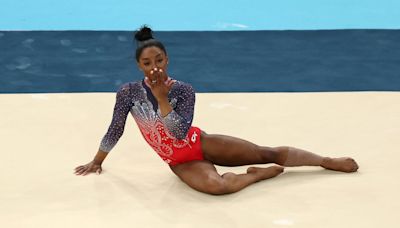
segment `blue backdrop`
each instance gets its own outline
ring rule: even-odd
[[[400,91],[400,30],[321,30],[319,31],[253,31],[209,32],[156,32],[155,36],[165,43],[170,58],[169,71],[172,77],[191,83],[198,92],[299,91]],[[133,55],[135,48],[132,38],[132,32],[120,31],[40,31],[12,32],[0,32],[0,93],[50,92],[114,92],[123,82],[139,80],[143,77],[137,69]]]

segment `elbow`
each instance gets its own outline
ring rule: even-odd
[[[179,140],[182,140],[186,138],[186,135],[177,135],[175,138]]]
[[[188,134],[189,128],[184,128],[186,129],[176,129],[176,131],[172,132],[174,137],[179,140],[182,140],[186,138]]]
[[[177,133],[176,135],[175,133],[175,138],[179,140],[182,140],[186,138],[187,134],[188,133]]]

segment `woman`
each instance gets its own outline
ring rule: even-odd
[[[191,126],[193,117],[195,98],[195,93],[191,85],[170,78],[167,73],[168,57],[165,47],[161,42],[153,38],[151,29],[144,25],[135,35],[138,45],[136,52],[136,58],[138,66],[145,76],[142,81],[127,83],[121,86],[117,93],[112,121],[107,132],[101,142],[99,150],[93,160],[89,163],[75,168],[75,175],[85,175],[91,172],[102,173],[101,164],[123,133],[127,116],[130,111],[143,136],[147,142],[170,167],[173,172],[184,182],[194,189],[202,192],[216,195],[234,193],[253,183],[276,176],[283,172],[283,166],[289,167],[298,166],[320,166],[327,169],[345,172],[355,172],[358,168],[357,163],[351,158],[334,158],[322,157],[316,154],[296,148],[284,146],[280,147],[273,147],[259,146],[241,139],[224,135],[208,134],[196,127]],[[266,168],[249,167],[246,174],[236,174],[229,172],[220,176],[213,165],[228,166],[236,166],[272,163],[279,164]]]

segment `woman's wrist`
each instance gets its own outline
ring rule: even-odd
[[[173,109],[170,104],[167,98],[166,99],[158,101],[159,108],[161,115],[161,117],[164,117],[168,115]]]
[[[101,165],[108,154],[109,153],[101,150],[99,150],[93,160],[93,163],[97,165]]]
[[[168,97],[166,96],[164,96],[160,98],[156,98],[156,99],[158,103],[158,104],[162,105],[160,104],[169,104]]]
[[[95,159],[97,158],[93,159],[92,163],[93,161],[93,164],[97,165],[101,165],[103,161],[104,160],[97,160]]]

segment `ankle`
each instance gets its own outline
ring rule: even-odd
[[[326,167],[326,165],[330,163],[332,160],[332,158],[328,157],[323,157],[323,158],[320,165],[322,167]]]

